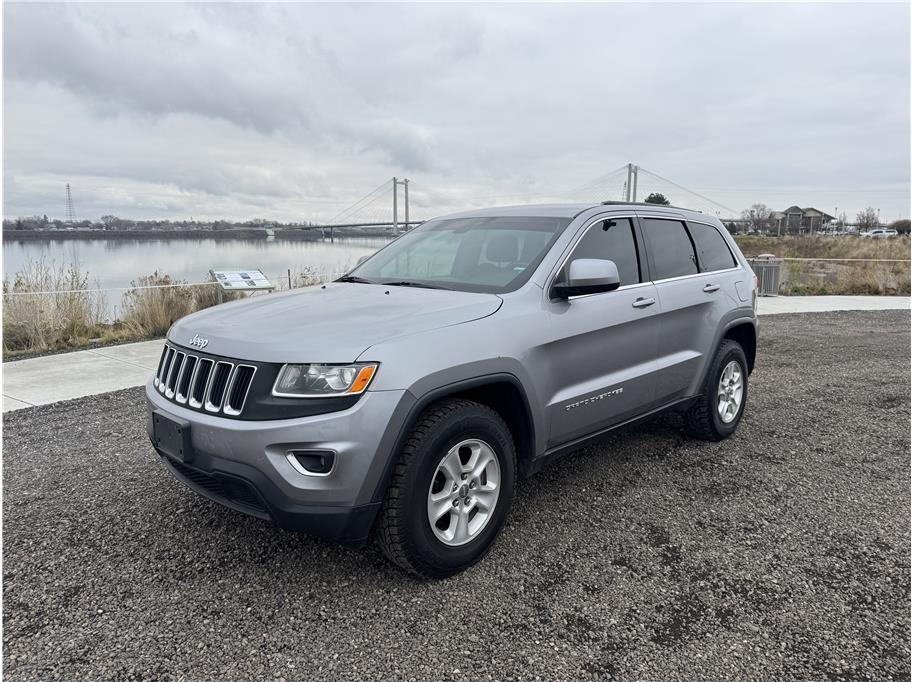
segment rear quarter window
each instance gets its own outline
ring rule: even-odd
[[[709,225],[698,223],[687,223],[695,245],[701,272],[715,271],[733,268],[737,265],[735,259],[724,238],[717,229]]]

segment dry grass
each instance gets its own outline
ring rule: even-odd
[[[780,237],[745,235],[737,235],[735,239],[745,256],[750,258],[761,254],[770,253],[783,258],[848,258],[871,259],[895,259],[908,260],[910,256],[910,238],[905,236],[883,239],[866,238],[851,236],[788,236]]]
[[[779,293],[786,295],[910,295],[910,262],[865,262],[812,260],[807,261],[786,261],[782,263],[782,274]],[[748,258],[769,252],[782,258],[832,259],[910,260],[910,240],[908,236],[880,239],[843,236],[801,236],[773,237],[738,235],[735,240]]]
[[[246,293],[222,291],[211,277],[212,285],[192,285],[158,272],[131,281],[131,288],[123,296],[120,320],[107,320],[106,298],[102,292],[89,291],[88,277],[77,263],[60,266],[40,260],[30,263],[10,281],[3,281],[3,358],[84,347],[90,344],[133,341],[162,337],[176,320],[198,310],[245,297]],[[295,289],[327,281],[338,274],[317,267],[303,266],[291,271],[291,284]],[[279,290],[288,289],[288,278],[281,278],[275,282]],[[13,295],[28,292],[46,292],[71,292],[34,295]]]
[[[150,275],[131,282],[131,288],[123,297],[123,325],[129,334],[136,338],[152,338],[164,336],[172,324],[190,313],[244,297],[244,293],[223,291],[213,278],[209,276],[210,285],[189,284],[183,281],[172,279],[169,275],[156,272]]]
[[[122,306],[124,327],[136,338],[145,338],[163,336],[175,321],[194,311],[192,287],[185,286],[185,282],[173,280],[168,274],[161,274],[156,271],[152,275],[141,277],[131,282],[132,289],[124,293]]]
[[[288,276],[282,276],[273,281],[279,291],[285,291],[291,288],[301,288],[324,283],[340,276],[352,268],[347,265],[333,270],[323,267],[303,265],[290,269],[290,286]]]
[[[819,261],[787,261],[782,264],[783,269],[780,284],[780,294],[789,295],[910,295],[910,271],[909,264],[897,263],[846,263]]]
[[[102,334],[106,307],[104,294],[90,290],[87,272],[83,272],[78,262],[62,265],[42,260],[30,262],[23,270],[16,273],[12,281],[3,279],[3,352],[14,351],[38,352],[82,345]],[[33,293],[47,291],[62,293],[44,294]]]

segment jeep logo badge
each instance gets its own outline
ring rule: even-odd
[[[208,345],[209,340],[201,337],[197,334],[190,340],[189,345],[199,347],[197,348],[204,349]]]

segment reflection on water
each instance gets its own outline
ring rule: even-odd
[[[206,281],[210,269],[220,266],[259,269],[273,280],[286,276],[287,270],[300,271],[307,266],[322,272],[338,273],[353,267],[361,256],[372,254],[390,240],[382,238],[336,238],[334,242],[324,241],[179,239],[171,240],[130,240],[124,239],[102,240],[8,241],[3,242],[3,277],[10,279],[30,261],[42,258],[62,265],[78,261],[83,271],[88,273],[91,284],[102,288],[128,287],[134,279],[157,272],[190,282]],[[108,303],[113,309],[120,301],[122,292],[114,291],[108,297]]]
[[[42,258],[64,264],[77,260],[93,282],[97,280],[101,287],[125,287],[138,277],[157,271],[176,278],[194,282],[207,280],[209,268],[232,266],[259,269],[271,277],[283,276],[288,269],[299,270],[305,266],[336,272],[352,267],[361,256],[370,254],[388,242],[383,238],[353,238],[328,241],[244,240],[181,239],[175,240],[73,240],[4,242],[3,257],[4,276],[11,277],[29,261]]]

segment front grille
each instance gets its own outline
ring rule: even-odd
[[[256,370],[255,366],[223,360],[215,360],[183,351],[166,344],[163,350],[157,373],[153,381],[155,388],[167,399],[192,408],[216,414],[238,416],[242,413]]]
[[[187,466],[182,463],[168,457],[164,457],[167,464],[171,467],[181,476],[219,500],[229,501],[246,506],[256,511],[267,512],[258,495],[250,485],[240,480],[219,476],[215,476]]]

